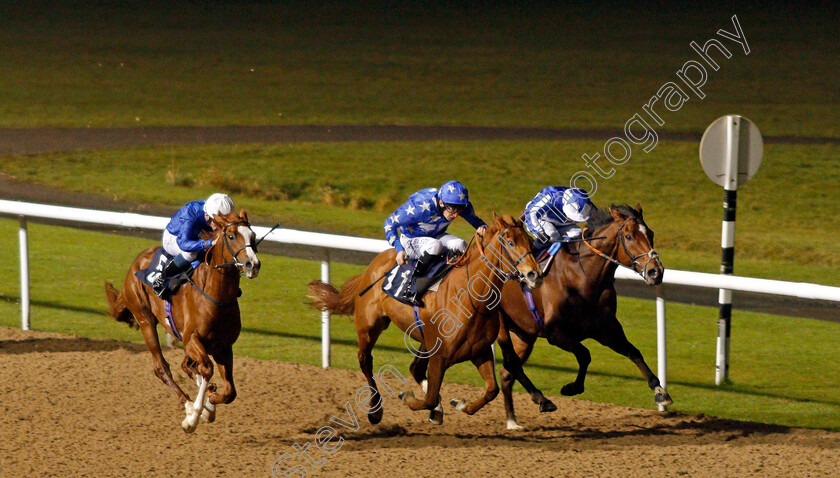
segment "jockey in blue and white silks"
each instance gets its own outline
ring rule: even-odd
[[[409,197],[408,201],[395,210],[385,221],[384,226],[386,239],[397,251],[397,263],[401,265],[405,263],[407,258],[418,259],[422,263],[428,261],[430,256],[436,256],[450,251],[460,253],[466,249],[466,242],[454,235],[446,234],[446,230],[454,219],[461,216],[474,227],[480,236],[486,229],[486,223],[476,216],[465,186],[457,181],[448,181],[440,189],[428,188],[416,192]]]
[[[580,236],[582,230],[576,223],[587,221],[594,207],[585,190],[577,188],[569,188],[558,186],[548,186],[541,190],[525,207],[523,220],[528,231],[535,236],[535,247],[539,249],[551,243],[576,238]]]
[[[212,241],[201,239],[199,235],[203,232],[211,232],[210,220],[218,214],[228,214],[234,210],[234,204],[231,198],[225,194],[215,193],[206,200],[191,201],[178,210],[171,218],[163,233],[162,241],[163,249],[174,258],[164,266],[162,273],[155,282],[154,287],[155,293],[163,298],[167,290],[166,286],[168,279],[189,269],[199,253],[210,248]]]

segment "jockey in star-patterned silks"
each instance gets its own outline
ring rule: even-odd
[[[191,268],[192,262],[197,259],[199,253],[210,248],[212,244],[211,240],[200,239],[201,232],[211,232],[210,220],[218,214],[228,214],[234,210],[234,203],[228,195],[220,193],[214,193],[206,200],[191,201],[185,205],[174,214],[163,232],[162,241],[164,250],[174,257],[164,267],[161,274],[156,280],[153,287],[156,294],[162,298],[166,297],[168,290],[166,286],[168,279]]]
[[[402,266],[408,258],[417,259],[417,273],[423,273],[433,257],[448,252],[461,253],[466,249],[467,243],[456,236],[445,233],[448,227],[455,218],[461,216],[474,227],[479,235],[483,235],[487,224],[476,216],[465,186],[458,181],[448,181],[440,189],[430,188],[423,189],[411,195],[408,201],[395,210],[386,220],[384,224],[385,235],[390,245],[397,250],[396,262]]]
[[[587,221],[594,207],[586,191],[579,188],[569,188],[558,186],[548,186],[541,190],[525,207],[523,218],[526,229],[535,237],[534,246],[536,250],[542,250],[554,242],[565,241],[579,237],[582,231],[576,223]]]

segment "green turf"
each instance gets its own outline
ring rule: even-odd
[[[714,362],[717,310],[670,303],[668,307],[669,390],[675,401],[672,410],[788,425],[840,430],[840,369],[833,365],[840,329],[837,324],[804,319],[734,311],[731,359],[731,385],[714,387]],[[132,258],[153,241],[62,227],[29,224],[32,314],[32,329],[141,342],[140,334],[105,315],[106,304],[102,287],[104,279],[119,286]],[[253,281],[243,280],[243,332],[235,347],[236,355],[320,365],[320,313],[302,305],[306,282],[321,276],[317,262],[264,255],[261,275]],[[631,362],[589,340],[593,358],[583,399],[654,409],[651,393]],[[0,252],[0,325],[19,327],[19,285],[16,241],[17,221],[0,218],[0,235],[6,245]],[[572,380],[576,368],[573,357],[540,341],[527,367],[527,374],[547,393],[558,396],[561,385]],[[620,298],[619,313],[628,336],[656,371],[654,303],[650,301]],[[350,318],[332,317],[333,366],[357,370],[355,332]],[[377,366],[388,363],[407,373],[410,356],[405,350],[399,330],[392,326],[382,337],[373,355]],[[480,378],[471,364],[460,364],[449,371],[447,381],[480,385]],[[360,266],[333,264],[333,281],[339,283],[362,270]]]
[[[232,2],[26,2],[6,2],[0,9],[3,18],[0,87],[0,126],[128,126],[238,124],[324,124],[347,123],[506,125],[568,127],[622,127],[667,81],[679,82],[675,72],[687,61],[700,59],[688,44],[718,38],[732,55],[729,59],[712,49],[719,71],[708,70],[703,99],[688,91],[691,98],[678,112],[661,111],[665,130],[700,131],[722,114],[736,113],[752,118],[764,133],[840,137],[840,97],[834,79],[838,77],[836,17],[818,4],[793,8],[777,5],[626,5],[616,2],[595,6],[542,2],[526,6],[495,2]],[[748,56],[738,44],[715,34],[719,30],[733,31],[731,16],[737,15],[750,49]]]
[[[0,171],[22,180],[132,201],[167,205],[174,210],[184,203],[220,190],[230,193],[239,207],[245,207],[269,224],[279,220],[287,227],[382,238],[382,222],[411,192],[456,178],[468,185],[479,215],[489,219],[493,211],[518,215],[527,201],[546,184],[564,184],[573,173],[585,167],[580,156],[603,145],[596,141],[552,141],[472,142],[315,143],[311,144],[171,147],[79,152],[4,158]],[[739,275],[840,285],[840,259],[831,246],[837,239],[826,221],[834,215],[839,196],[835,186],[840,180],[840,167],[836,161],[840,147],[768,144],[759,174],[738,190],[735,271]],[[642,203],[648,225],[656,232],[656,244],[667,268],[714,272],[719,271],[722,190],[705,176],[697,158],[696,143],[663,142],[648,154],[638,151],[625,165],[615,166],[615,176],[599,182],[593,201],[602,207],[613,202]],[[458,220],[452,230],[464,237],[470,233],[468,224]]]

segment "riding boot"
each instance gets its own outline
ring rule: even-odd
[[[416,277],[421,277],[427,272],[430,265],[434,260],[437,256],[426,252],[417,260],[415,267],[415,271],[414,273]]]
[[[153,288],[155,294],[162,298],[165,298],[169,291],[168,285],[169,279],[187,270],[191,267],[191,263],[180,255],[176,256],[166,264],[161,272],[161,274],[155,282]]]
[[[426,252],[416,262],[412,277],[415,287],[413,294],[407,289],[406,299],[414,305],[422,307],[424,304],[420,299],[426,291],[431,285],[431,279],[422,276],[427,272],[430,265],[438,256],[433,255]]]

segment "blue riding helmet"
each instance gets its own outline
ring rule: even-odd
[[[562,209],[567,218],[576,222],[584,222],[588,220],[592,209],[592,204],[588,194],[585,190],[578,188],[571,188],[565,190],[563,194],[563,204]]]
[[[457,181],[448,181],[439,188],[438,197],[444,204],[460,206],[466,206],[469,202],[468,190],[463,184]]]

